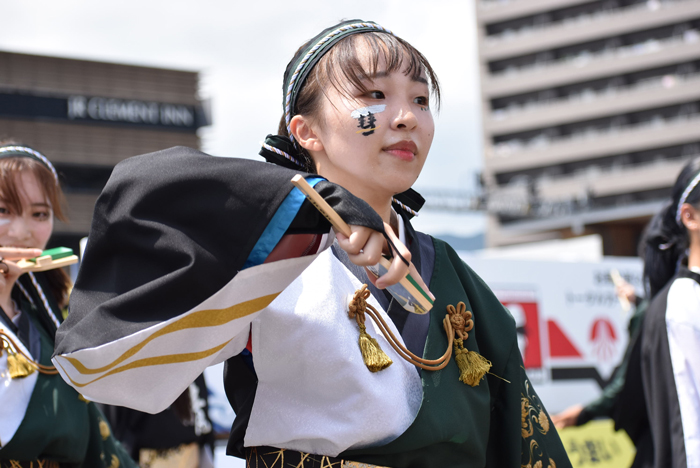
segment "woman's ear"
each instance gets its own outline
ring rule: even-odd
[[[290,128],[295,140],[299,143],[300,146],[310,152],[318,152],[324,150],[323,145],[310,120],[302,115],[295,115],[290,122]]]
[[[681,221],[688,231],[700,231],[700,212],[696,209],[690,204],[684,203],[681,207]]]

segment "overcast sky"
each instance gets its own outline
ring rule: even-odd
[[[199,71],[202,97],[212,101],[214,125],[202,131],[203,150],[216,155],[254,157],[264,136],[275,131],[282,111],[281,83],[285,66],[298,47],[323,29],[343,19],[357,18],[376,21],[411,43],[426,56],[440,78],[443,94],[442,110],[436,117],[436,136],[425,168],[414,188],[473,189],[475,172],[481,167],[480,119],[474,14],[472,0],[383,0],[243,1],[225,0],[171,1],[0,0],[0,10],[4,19],[0,34],[0,50]],[[416,221],[417,228],[433,234],[448,233],[467,235],[483,229],[483,217],[434,214],[425,212]]]

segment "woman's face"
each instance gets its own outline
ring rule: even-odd
[[[0,245],[8,247],[37,248],[44,249],[51,235],[53,227],[53,211],[50,205],[42,187],[32,172],[24,171],[17,176],[16,182],[20,195],[23,213],[16,213],[0,198]]]
[[[385,65],[380,60],[377,76],[372,80],[366,80],[367,93],[362,93],[358,90],[349,98],[330,85],[327,89],[320,114],[312,125],[322,145],[322,151],[312,152],[319,174],[331,181],[345,187],[356,195],[369,201],[378,197],[391,197],[410,188],[418,177],[426,160],[434,134],[434,122],[429,106],[429,87],[424,76],[418,79],[408,76],[401,71],[384,72]],[[370,57],[367,44],[358,42],[358,55],[368,63]],[[365,69],[370,68],[366,62]]]

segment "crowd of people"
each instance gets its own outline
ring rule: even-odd
[[[235,414],[226,453],[246,460],[247,466],[501,467],[571,467],[555,426],[579,424],[608,412],[578,407],[552,420],[525,373],[512,317],[486,285],[445,242],[414,230],[410,220],[423,201],[411,188],[426,162],[435,130],[432,111],[440,105],[440,81],[427,59],[407,42],[374,22],[349,20],[327,28],[299,48],[284,72],[283,113],[276,135],[267,136],[261,154],[267,162],[213,157],[190,148],[173,148],[125,160],[116,166],[98,201],[78,277],[69,299],[70,283],[61,271],[22,274],[15,261],[38,256],[50,238],[54,217],[62,219],[60,184],[52,164],[37,150],[10,141],[0,146],[0,315],[5,385],[0,385],[0,466],[62,467],[211,466],[211,424],[206,414],[206,388],[200,376],[209,365],[225,361],[224,385]],[[700,161],[693,161],[678,178],[671,203],[646,234],[645,276],[650,286],[647,313],[635,330],[611,407],[623,415],[617,420],[639,446],[635,466],[700,466],[697,337],[700,288]],[[429,294],[432,310],[423,316],[409,312],[386,290],[409,274]],[[327,219],[289,181],[299,173],[349,226],[348,233],[333,232]],[[369,271],[385,255],[391,264],[379,278]]]

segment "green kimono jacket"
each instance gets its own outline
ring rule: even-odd
[[[11,461],[51,460],[60,463],[61,467],[80,468],[128,468],[137,466],[112,435],[110,428],[101,412],[94,403],[86,401],[57,374],[51,375],[39,373],[23,418],[12,438],[0,448],[0,465],[14,466]],[[27,314],[40,341],[40,357],[32,356],[41,365],[51,366],[56,328],[45,309],[45,304],[52,308],[55,317],[61,317],[58,307],[50,294],[40,294],[27,273],[19,281],[27,295],[19,294],[20,288],[16,287],[13,295],[18,303],[23,314]],[[37,282],[44,291],[48,290],[42,274],[35,274]]]
[[[491,467],[495,468],[516,467],[560,468],[572,466],[548,414],[526,375],[517,341],[514,320],[480,277],[466,265],[449,245],[434,238],[435,264],[429,287],[437,299],[431,312],[430,324],[423,358],[436,360],[446,351],[447,339],[442,323],[447,305],[457,305],[461,300],[473,314],[474,327],[464,345],[469,350],[477,352],[493,363],[490,371],[477,387],[472,387],[459,381],[459,370],[453,358],[444,369],[434,372],[422,371],[423,397],[422,404],[414,423],[397,439],[384,446],[341,454],[342,458],[391,467]]]

